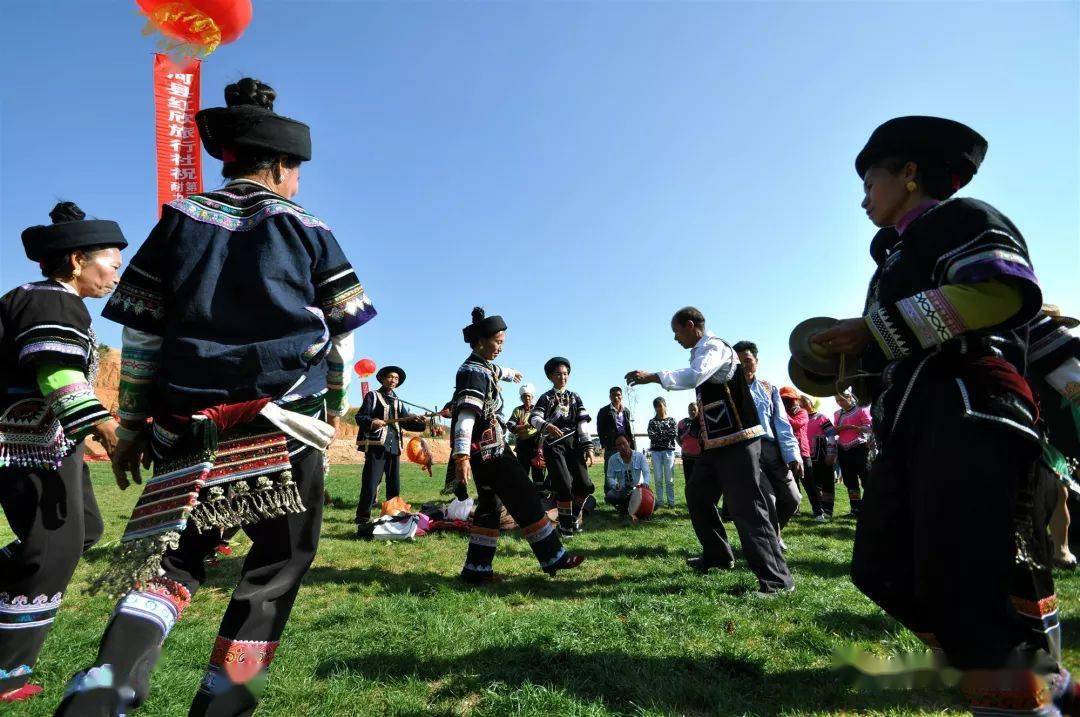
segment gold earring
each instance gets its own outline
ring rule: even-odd
[[[906,189],[910,194],[916,190],[918,185],[913,181],[908,181],[906,184]]]

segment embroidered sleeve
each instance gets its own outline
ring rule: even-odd
[[[1068,328],[1056,322],[1049,316],[1041,314],[1030,324],[1029,339],[1029,372],[1039,376],[1045,376],[1053,372],[1071,359],[1075,363],[1080,357],[1080,337],[1073,334]]]
[[[457,371],[454,401],[454,413],[456,414],[464,408],[468,407],[478,415],[483,415],[488,392],[488,384],[490,377],[488,370],[479,364],[466,363]]]
[[[109,420],[111,416],[98,400],[83,371],[46,364],[37,367],[37,381],[42,394],[50,405],[54,414],[61,425],[67,438],[76,442],[80,441],[88,434],[94,426]]]
[[[171,238],[179,223],[181,214],[167,205],[159,221],[131,260],[120,281],[102,312],[103,317],[125,326],[160,336],[165,335],[165,320],[167,308],[167,292],[165,282],[169,264],[167,249]]]
[[[865,319],[875,339],[888,359],[902,358],[943,343],[966,332],[1007,324],[1023,309],[1025,301],[1023,288],[1012,280],[999,279],[969,284],[951,284],[921,292],[893,304],[878,307],[870,311]]]
[[[592,422],[592,417],[588,410],[585,406],[581,397],[575,394],[575,399],[577,411],[577,421],[579,426],[583,424]]]
[[[125,421],[138,422],[145,421],[152,413],[150,403],[152,386],[158,371],[162,337],[126,327],[122,333],[121,369],[118,396],[118,406],[121,419]]]
[[[551,402],[551,393],[545,393],[538,399],[529,416],[529,423],[538,430],[542,430],[547,422],[547,415]]]
[[[452,455],[469,455],[471,452],[471,439],[477,414],[471,406],[466,405],[462,407],[462,411],[459,415],[454,424],[452,440],[453,444]]]
[[[309,228],[308,233],[313,243],[312,249],[314,257],[313,277],[318,307],[322,310],[332,337],[352,331],[370,321],[377,313],[353,269],[330,230],[319,228]]]
[[[328,390],[327,397],[327,409],[329,414],[333,416],[341,416],[345,414],[349,407],[347,394],[351,376],[345,369],[351,364],[354,353],[354,334],[350,332],[332,337],[330,350],[327,355],[328,374],[327,379]]]
[[[19,367],[32,367],[48,365],[87,371],[92,359],[91,352],[96,349],[92,334],[90,317],[81,298],[48,281],[29,285],[19,300],[13,303],[11,315],[5,330],[12,338]]]

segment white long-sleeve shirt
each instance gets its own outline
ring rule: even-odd
[[[740,363],[737,355],[729,345],[710,332],[706,332],[691,350],[690,367],[656,372],[660,382],[666,390],[680,390],[695,389],[707,381],[718,383],[725,383],[733,377],[735,371],[739,369]]]

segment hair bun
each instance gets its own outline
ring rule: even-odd
[[[477,324],[484,320],[485,316],[485,310],[481,307],[474,307],[471,312],[472,318],[472,323]]]
[[[276,95],[275,90],[270,86],[253,78],[246,77],[235,83],[227,85],[224,92],[226,104],[230,107],[240,105],[255,105],[272,111]]]
[[[77,221],[84,220],[86,215],[74,202],[66,201],[61,201],[56,204],[49,214],[53,224],[64,222]]]

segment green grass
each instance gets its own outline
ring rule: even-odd
[[[852,644],[879,654],[918,649],[918,641],[860,595],[847,579],[854,522],[843,516],[824,526],[810,522],[805,508],[784,534],[799,590],[793,595],[764,603],[745,596],[756,584],[742,562],[737,570],[701,577],[687,572],[682,560],[697,548],[683,504],[635,528],[603,506],[571,546],[589,558],[582,568],[550,579],[538,570],[526,542],[513,535],[502,539],[495,565],[509,580],[497,587],[473,590],[457,581],[467,542],[460,535],[434,535],[408,543],[358,542],[352,538],[358,468],[339,465],[327,481],[335,502],[327,509],[318,556],[304,583],[272,668],[259,715],[607,715],[938,714],[963,710],[953,692],[858,692],[830,666],[834,649]],[[70,674],[91,662],[114,602],[104,597],[87,597],[81,589],[108,556],[109,543],[118,539],[137,494],[115,489],[106,465],[92,468],[107,529],[105,538],[81,563],[41,657],[34,678],[48,690],[44,697],[2,710],[5,716],[50,715]],[[222,613],[249,542],[241,536],[235,556],[209,571],[208,581],[171,634],[154,676],[152,697],[140,715],[185,716],[204,669]],[[442,478],[428,479],[411,465],[404,468],[403,493],[414,505],[436,498]],[[1064,616],[1075,613],[1077,577],[1058,575]],[[1080,627],[1074,619],[1065,620],[1067,642]],[[1069,649],[1066,662],[1076,665],[1076,649]],[[846,513],[846,501],[839,497],[838,514]],[[3,525],[0,542],[11,538]]]

